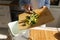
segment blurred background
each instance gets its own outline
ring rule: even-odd
[[[3,34],[7,36],[8,35],[8,31],[9,27],[8,29],[8,23],[11,22],[18,20],[16,19],[18,11],[18,9],[17,11],[18,7],[19,3],[18,4],[19,0],[0,0],[0,34]],[[47,27],[60,27],[60,0],[50,0],[50,4],[51,2],[50,6],[51,4],[50,9],[50,10],[52,14],[55,19],[53,22],[47,23]]]

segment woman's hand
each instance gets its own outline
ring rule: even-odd
[[[44,8],[47,6],[43,6],[38,9]]]
[[[32,10],[32,9],[31,5],[24,5],[25,12],[26,11],[28,11]]]

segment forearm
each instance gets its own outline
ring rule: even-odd
[[[28,9],[29,5],[30,7],[31,1],[32,0],[19,0],[19,6],[20,10],[24,10]]]

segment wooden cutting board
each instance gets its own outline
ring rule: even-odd
[[[32,29],[30,32],[30,39],[28,40],[60,40],[60,39],[59,37],[59,39],[55,38],[59,36],[60,37],[58,34],[58,36],[56,36],[57,32],[58,31],[54,31],[42,30],[36,30]]]
[[[37,20],[36,24],[35,24],[31,26],[32,25],[27,25],[23,26],[22,23],[23,25],[25,18],[26,20],[26,16],[32,15],[28,13],[23,13],[18,15],[18,20],[19,24],[17,25],[19,25],[19,29],[26,29],[39,26],[45,24],[54,20],[54,19],[50,11],[47,7],[44,6],[43,8],[39,9],[32,10],[35,12],[35,13],[39,15],[39,18]]]

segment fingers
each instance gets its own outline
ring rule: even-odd
[[[30,5],[24,5],[25,12],[26,11],[32,11],[32,6]]]
[[[46,8],[46,6],[43,6],[38,9],[45,8]]]

